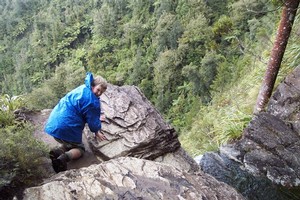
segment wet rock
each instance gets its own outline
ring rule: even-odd
[[[265,176],[255,176],[249,171],[240,163],[228,158],[222,151],[220,152],[209,152],[204,154],[200,162],[201,168],[204,172],[210,174],[218,180],[227,184],[237,189],[245,198],[253,200],[296,200],[300,198],[299,194],[295,188],[294,189],[288,188],[272,183],[272,181]]]

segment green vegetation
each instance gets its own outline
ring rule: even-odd
[[[0,172],[2,175],[4,170],[6,175],[11,175],[13,184],[29,184],[36,179],[34,178],[42,177],[41,171],[38,170],[45,160],[43,159],[48,153],[46,146],[40,141],[34,138],[32,134],[34,129],[29,124],[24,124],[21,126],[9,126],[1,129],[0,142],[1,151],[0,155],[1,161],[0,168]],[[1,180],[0,186],[3,186],[3,180]]]
[[[0,32],[0,90],[2,94],[23,95],[28,107],[36,109],[52,108],[65,93],[82,83],[85,70],[104,76],[110,83],[118,85],[130,84],[138,86],[164,116],[179,132],[182,145],[193,156],[209,150],[215,150],[220,144],[228,142],[240,137],[243,129],[251,119],[255,102],[269,57],[281,12],[281,5],[279,1],[259,0],[212,1],[196,0],[122,0],[62,1],[30,0],[24,1],[20,0],[10,1],[0,1],[0,23],[2,28]],[[298,15],[279,76],[278,82],[298,65],[300,44],[298,37],[299,20]]]
[[[29,185],[39,178],[43,176],[43,168],[41,166],[45,160],[43,159],[48,151],[44,143],[34,138],[33,134],[34,130],[32,126],[28,123],[16,120],[13,111],[22,107],[24,104],[23,98],[19,96],[10,97],[9,95],[2,95],[0,99],[1,106],[0,111],[0,124],[1,128],[0,141],[0,172],[1,176],[0,181],[0,190],[3,194],[2,187],[10,185],[11,187],[18,186],[25,184]]]

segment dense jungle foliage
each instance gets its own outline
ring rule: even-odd
[[[164,116],[178,131],[182,145],[193,157],[209,150],[215,150],[221,144],[238,138],[252,116],[253,109],[273,44],[282,8],[282,2],[277,0],[166,0],[92,0],[86,1],[72,0],[1,0],[0,6],[0,92],[9,98],[22,95],[26,106],[33,109],[53,108],[62,96],[82,83],[87,70],[103,76],[111,83],[117,85],[137,85]],[[297,16],[278,78],[278,82],[298,65],[300,57],[299,16]],[[0,113],[2,132],[13,132],[10,127],[16,127],[7,114]],[[4,116],[8,116],[7,123]],[[11,143],[18,142],[11,139]]]

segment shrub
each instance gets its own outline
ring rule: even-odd
[[[27,95],[26,99],[26,103],[30,109],[36,109],[40,110],[48,108],[52,108],[55,106],[59,99],[55,95],[48,87],[44,86],[42,88],[38,88],[33,90],[30,94]]]
[[[44,159],[48,151],[47,146],[41,141],[35,139],[33,135],[34,129],[31,124],[24,122],[15,120],[14,111],[24,106],[23,97],[17,96],[11,97],[8,95],[2,95],[0,99],[0,174],[0,196],[8,196],[10,191],[15,191],[15,188],[25,184],[29,185],[39,179],[43,174],[37,167],[44,163]]]
[[[23,125],[17,124],[19,125],[8,126],[0,129],[0,173],[2,178],[0,180],[0,196],[6,192],[3,188],[6,188],[6,190],[11,190],[11,188],[19,187],[23,185],[30,185],[34,183],[41,178],[45,174],[40,170],[44,169],[38,166],[42,165],[45,159],[44,159],[47,154],[48,150],[46,146],[43,142],[38,140],[33,137],[33,129],[32,125],[25,123],[21,124]]]

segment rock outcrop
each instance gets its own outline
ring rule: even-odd
[[[185,173],[169,165],[147,160],[130,157],[123,157],[104,162],[100,164],[76,170],[70,170],[66,172],[58,174],[47,180],[43,185],[27,189],[24,194],[24,200],[45,199],[65,200],[78,199],[166,199],[185,199],[189,200],[202,199],[212,200],[219,199],[234,200],[245,199],[239,194],[226,184],[218,182],[210,176],[200,172],[197,175]]]
[[[206,172],[216,177],[218,180],[223,181],[237,188],[239,191],[250,199],[290,199],[300,199],[300,124],[300,68],[298,67],[279,85],[270,100],[267,111],[254,116],[247,128],[243,132],[242,138],[235,143],[223,146],[219,152],[213,152],[205,154],[200,163],[202,169]],[[240,179],[234,181],[227,178],[230,173],[234,176],[243,174]],[[240,181],[246,187],[236,184]]]
[[[181,147],[176,132],[162,117],[136,86],[119,86],[109,85],[108,89],[101,97],[102,109],[106,117],[106,121],[102,123],[102,132],[109,140],[100,142],[95,139],[94,135],[87,127],[84,131],[84,143],[87,148],[83,158],[69,163],[67,171],[56,174],[52,171],[49,178],[39,186],[28,188],[24,191],[24,199],[139,199],[236,199],[245,199],[236,190],[226,184],[220,182],[211,176],[202,172],[199,166]],[[35,133],[37,137],[53,146],[57,145],[50,137],[43,132],[43,122],[36,121],[36,116],[31,116],[31,120],[38,125]],[[45,120],[49,114],[49,110],[41,112]]]
[[[240,152],[239,158],[241,162],[243,162],[246,169],[254,175],[264,175],[274,183],[282,186],[291,187],[299,186],[300,182],[300,169],[299,171],[300,164],[300,136],[283,121],[276,117],[267,113],[262,113],[254,118],[248,127],[244,130],[244,138],[233,147]]]
[[[173,152],[178,149],[180,145],[177,134],[174,129],[167,123],[164,120],[157,110],[152,105],[136,86],[124,86],[120,87],[112,85],[109,85],[108,89],[101,97],[102,110],[106,116],[106,121],[103,122],[102,131],[108,139],[110,141],[98,143],[93,137],[93,135],[86,132],[92,147],[104,161],[122,156],[128,156],[153,160],[154,159],[169,152]]]

